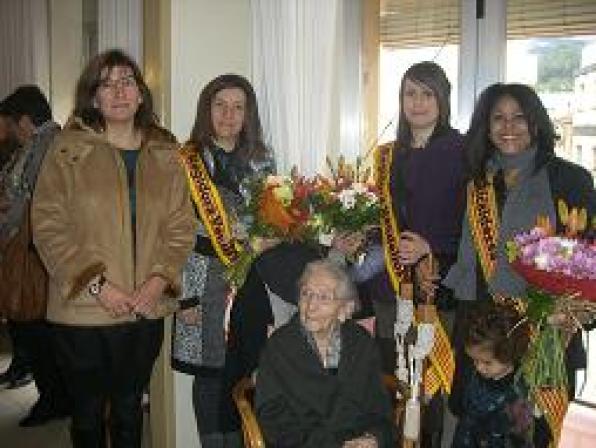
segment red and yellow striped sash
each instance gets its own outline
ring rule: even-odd
[[[386,266],[390,279],[395,291],[399,291],[399,286],[405,271],[404,267],[399,262],[398,255],[399,229],[397,221],[397,214],[393,207],[390,188],[391,174],[393,159],[393,144],[387,144],[378,148],[375,154],[375,176],[379,192],[379,196],[381,223],[380,223]]]
[[[208,172],[202,159],[199,155],[196,146],[192,144],[187,144],[180,151],[180,158],[185,171],[193,200],[196,206],[202,222],[206,229],[216,253],[223,264],[229,266],[239,258],[243,250],[239,242],[233,237],[231,223],[219,193]]]
[[[393,206],[390,187],[393,158],[393,143],[379,147],[375,155],[375,173],[379,194],[381,217],[381,229],[385,258],[385,263],[394,291],[399,292],[401,282],[405,273],[405,267],[399,263],[398,253],[399,229],[397,219],[397,214]],[[423,382],[425,393],[432,396],[441,388],[450,393],[455,366],[454,355],[447,335],[436,312],[433,321],[435,328],[435,341],[429,357],[431,367],[425,370]]]
[[[486,281],[491,279],[496,269],[497,251],[497,243],[499,232],[499,222],[495,191],[493,181],[493,176],[491,175],[486,182],[481,185],[473,181],[468,184],[467,195],[467,207],[468,215],[473,241],[479,255],[480,262]]]
[[[485,277],[487,281],[493,276],[496,268],[497,248],[497,243],[499,232],[499,220],[493,179],[491,175],[485,185],[478,185],[471,181],[468,187],[468,216],[475,246],[479,255],[480,263]],[[554,440],[551,446],[557,447],[563,420],[568,406],[568,398],[566,389],[543,388],[536,391],[533,395],[534,400],[545,416],[553,435]],[[495,295],[492,299],[500,303],[512,304],[521,315],[525,314],[527,307],[527,303],[520,299]]]
[[[534,399],[541,410],[543,412],[552,434],[553,440],[550,446],[554,447],[558,446],[560,436],[564,418],[568,408],[568,393],[566,389],[562,388],[544,388],[537,390],[534,394]]]

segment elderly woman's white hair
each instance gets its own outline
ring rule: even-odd
[[[336,299],[354,302],[353,312],[359,311],[360,306],[357,288],[344,267],[328,259],[322,259],[313,261],[308,263],[298,281],[298,288],[301,289],[306,282],[314,273],[323,271],[336,281],[336,285],[334,293]]]

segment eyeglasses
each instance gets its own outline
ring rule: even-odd
[[[316,291],[306,288],[302,288],[300,291],[300,300],[315,301],[322,304],[330,304],[335,300],[335,296],[334,292],[330,291]]]
[[[132,87],[138,85],[135,78],[133,74],[116,79],[106,79],[100,80],[99,87],[105,90],[116,90],[119,88],[123,89]]]

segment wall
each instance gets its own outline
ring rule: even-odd
[[[213,77],[228,72],[235,72],[242,75],[248,76],[250,72],[249,57],[250,13],[248,0],[229,0],[222,2],[207,0],[181,0],[172,2],[172,49],[171,53],[172,75],[171,108],[172,130],[179,139],[187,139],[195,116],[196,103],[200,90]]]

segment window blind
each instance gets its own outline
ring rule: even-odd
[[[386,47],[406,48],[434,46],[459,43],[460,25],[460,0],[380,0],[380,44]],[[507,39],[520,39],[536,37],[558,37],[596,34],[596,0],[507,0]]]
[[[381,0],[380,17],[380,39],[381,45],[386,47],[403,48],[439,46],[446,44],[454,44],[459,42],[460,26],[459,0]]]
[[[596,0],[508,0],[507,7],[507,39],[520,39],[536,37],[560,37],[578,35],[596,34]]]

